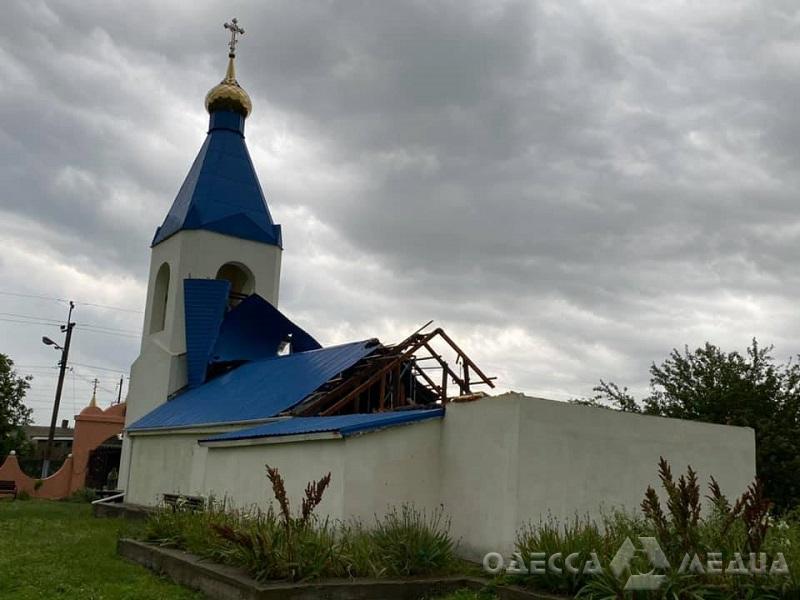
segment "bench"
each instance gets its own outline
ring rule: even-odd
[[[16,499],[17,495],[17,486],[15,481],[0,480],[0,495],[8,495],[13,496],[13,499]]]
[[[176,511],[183,510],[194,512],[195,511],[201,511],[205,509],[206,500],[202,497],[168,493],[163,493],[163,503]]]

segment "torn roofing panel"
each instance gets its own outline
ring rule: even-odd
[[[212,350],[217,339],[227,306],[230,283],[225,280],[197,279],[184,279],[184,300],[187,372],[188,387],[192,388],[201,385],[205,380],[207,367]]]
[[[255,421],[273,417],[296,405],[327,381],[374,351],[378,347],[374,339],[255,361],[247,363],[198,387],[189,389],[158,407],[128,427],[129,431],[194,427],[206,425]]]
[[[255,439],[269,437],[300,435],[317,433],[334,432],[344,437],[360,433],[444,416],[444,408],[440,408],[409,410],[379,413],[342,415],[326,417],[296,417],[267,423],[254,427],[213,436],[199,441],[211,442]]]
[[[292,352],[303,352],[321,348],[320,344],[304,330],[296,325],[266,300],[254,294],[246,298],[226,314],[221,326],[211,357],[211,362],[220,362],[254,360],[276,356],[280,345],[290,334]]]

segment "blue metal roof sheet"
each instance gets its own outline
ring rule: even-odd
[[[152,243],[153,247],[182,229],[204,229],[236,237],[282,246],[280,225],[274,224],[244,140],[244,118],[239,114],[228,111],[216,111],[211,114],[208,135],[176,197],[172,206],[163,223],[156,232]]]
[[[321,348],[320,344],[309,334],[296,325],[268,302],[256,294],[248,297],[226,314],[210,356],[212,362],[222,362],[261,359],[276,356],[281,342],[291,334],[292,352],[303,352]]]
[[[433,408],[379,413],[342,415],[325,417],[297,417],[284,419],[237,431],[229,432],[217,435],[201,440],[210,442],[252,439],[280,436],[286,436],[330,432],[335,432],[344,437],[367,431],[375,430],[423,420],[442,417],[444,413],[444,408]]]
[[[187,378],[189,387],[195,387],[204,383],[209,359],[218,336],[226,311],[230,287],[230,283],[225,280],[195,279],[184,279],[184,304],[187,359]]]
[[[190,427],[213,424],[236,423],[266,419],[275,416],[299,403],[331,378],[374,351],[377,345],[374,339],[255,361],[247,363],[198,387],[189,389],[158,407],[128,427],[129,431]]]

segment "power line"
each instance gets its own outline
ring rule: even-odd
[[[26,321],[17,319],[8,318],[0,317],[0,321],[12,323],[31,325],[37,325],[58,326],[58,323],[48,322],[40,320],[35,321],[31,320]]]
[[[69,363],[74,366],[78,366],[87,368],[124,374],[126,374],[129,372],[126,370],[122,370],[109,368],[86,364],[74,362]]]
[[[124,333],[119,333],[111,331],[106,331],[97,329],[87,328],[86,326],[82,326],[78,325],[77,328],[83,331],[88,333],[103,334],[118,337],[133,339],[138,339],[140,335],[135,335]]]
[[[0,322],[6,322],[15,324],[32,325],[59,326],[60,323],[41,320],[23,320],[10,318],[0,317]],[[91,328],[84,326],[79,326],[77,327],[87,333],[102,334],[131,339],[137,339],[141,336],[127,333],[119,333],[112,331],[107,331]]]
[[[68,303],[69,299],[33,294],[29,294],[5,291],[0,290],[0,295],[27,298],[32,298],[52,301],[62,303]],[[77,301],[73,301],[78,305],[88,306],[106,309],[139,314],[143,314],[143,311],[134,309],[114,306],[96,303]]]
[[[37,316],[21,314],[18,313],[0,312],[0,315],[8,317],[14,317],[27,319],[47,321],[51,321],[55,324],[60,324],[63,322],[60,320]]]
[[[110,332],[132,334],[138,336],[138,332],[133,330],[121,329],[94,324],[77,322],[77,327],[101,330]],[[61,325],[62,321],[39,316],[5,312],[0,312],[0,316],[13,317],[35,321],[49,321],[54,324]]]
[[[133,334],[138,336],[140,331],[108,327],[103,325],[99,325],[88,323],[84,323],[78,322],[78,326],[86,328],[100,329],[117,332],[124,333],[128,333]]]

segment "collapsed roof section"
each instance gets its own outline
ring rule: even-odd
[[[172,398],[128,427],[130,432],[240,424],[254,425],[280,417],[315,418],[442,408],[450,399],[472,395],[475,385],[494,387],[493,378],[487,377],[440,327],[425,333],[427,325],[398,344],[382,346],[376,339],[324,348],[310,335],[258,295],[234,299],[228,281],[187,279],[184,285],[188,385]]]
[[[325,383],[347,369],[372,352],[377,346],[377,341],[363,341],[326,348],[247,362],[197,387],[186,390],[158,407],[128,427],[129,431],[202,427],[230,424],[250,424],[262,422],[290,409]]]

